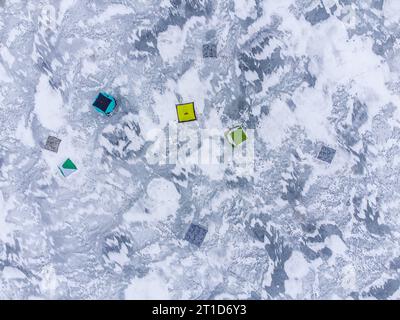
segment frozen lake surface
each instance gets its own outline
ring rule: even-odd
[[[67,0],[0,0],[0,299],[400,299],[400,42],[400,1],[394,0]],[[218,147],[226,142],[226,131],[240,125],[246,133],[241,146],[251,149],[244,169],[235,157],[222,163],[220,154],[209,153],[206,135],[211,132]],[[109,92],[119,103],[110,117],[103,116],[91,106],[99,91]],[[185,109],[183,115],[195,121],[178,123],[176,104],[194,102],[195,113]],[[68,159],[62,173],[57,167]]]

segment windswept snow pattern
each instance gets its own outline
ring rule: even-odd
[[[400,299],[400,142],[400,1],[394,0],[55,0],[0,0],[0,299]],[[177,124],[182,132],[182,147],[190,130],[216,130],[222,134],[237,124],[254,131],[254,171],[250,173],[230,167],[161,162],[150,157],[159,136],[177,122],[175,104],[195,102],[197,121]],[[99,91],[110,92],[119,103],[112,117],[103,117],[90,106]],[[197,246],[184,239],[192,223],[205,229]],[[56,167],[69,157],[79,170],[65,179]],[[43,148],[50,135],[61,140],[57,153]],[[203,45],[217,46],[217,56],[203,57]]]

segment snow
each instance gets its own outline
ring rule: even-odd
[[[17,38],[22,32],[23,31],[19,28],[13,28],[9,33],[6,43],[7,46],[10,46]]]
[[[174,214],[179,207],[179,202],[180,196],[175,187],[173,183],[165,179],[160,178],[156,178],[151,181],[147,187],[147,193],[149,197],[155,205],[154,209],[153,214],[158,217],[164,217],[171,214]]]
[[[8,73],[4,68],[2,64],[0,62],[0,81],[7,83],[11,83],[12,81],[12,79]]]
[[[153,92],[154,106],[153,108],[156,115],[157,115],[160,122],[160,129],[164,127],[171,122],[177,121],[176,105],[178,102],[174,91],[176,84],[172,81],[167,82],[165,91],[162,94],[158,91]],[[145,134],[149,135],[148,133]]]
[[[184,102],[190,102],[195,101],[195,106],[196,116],[201,118],[204,108],[205,100],[208,96],[210,89],[210,82],[206,79],[201,79],[198,72],[195,68],[191,68],[184,73],[177,83],[176,92],[182,96]]]
[[[34,142],[32,131],[30,126],[26,126],[25,123],[25,119],[23,118],[22,117],[18,124],[18,126],[15,133],[15,137],[18,139],[27,146],[32,147],[36,146],[35,145],[35,140]]]
[[[236,0],[234,1],[235,9],[235,13],[238,18],[242,19],[246,19],[247,17],[254,18],[256,17],[256,12],[255,7],[256,5],[255,0]]]
[[[396,35],[400,33],[398,0],[386,0],[381,11],[378,1],[299,0],[167,1],[163,0],[109,1],[46,0],[45,6],[34,2],[6,1],[0,15],[0,109],[0,253],[0,298],[41,299],[175,299],[306,299],[399,298],[400,286],[390,281],[399,267],[399,216],[400,62]],[[239,125],[245,127],[249,140],[221,160],[226,130]],[[103,117],[90,107],[98,91],[111,92],[119,103],[113,116]],[[183,236],[192,222],[209,228],[206,241],[198,248],[188,245]],[[177,123],[176,103],[194,102],[197,121]],[[79,169],[68,178],[63,178],[56,166],[69,157]],[[315,159],[323,144],[337,151],[331,164]],[[62,140],[57,154],[42,148],[49,134]],[[202,58],[202,48],[205,43],[217,44],[218,58]],[[327,13],[311,22],[309,13],[324,4]],[[43,23],[44,8],[51,14],[51,24]],[[239,156],[245,145],[251,152],[245,158]],[[215,138],[210,155],[209,136]]]
[[[286,261],[285,266],[285,271],[288,277],[288,280],[285,280],[286,293],[290,295],[291,297],[295,299],[301,294],[303,290],[302,285],[302,279],[308,274],[309,270],[308,262],[305,259],[302,253],[298,251],[293,251],[291,257]]]
[[[2,191],[0,191],[0,240],[3,241],[7,241],[14,230],[16,230],[16,227],[8,221],[7,217],[8,213],[15,209],[15,201],[12,197],[6,200]]]
[[[356,288],[357,280],[357,276],[356,269],[353,265],[349,264],[350,265],[346,265],[342,270],[342,278],[341,283],[342,287],[348,290],[355,290]]]
[[[60,25],[62,22],[67,11],[71,8],[76,4],[76,0],[62,0],[59,6],[59,10],[57,19],[57,23]]]
[[[342,239],[338,236],[336,235],[332,235],[325,240],[326,245],[330,248],[335,255],[342,255],[346,253],[347,248],[345,244]]]
[[[134,13],[133,9],[127,6],[120,4],[111,4],[103,11],[95,17],[88,20],[87,23],[90,25],[102,24],[106,23],[116,16],[127,15]]]
[[[96,64],[95,62],[86,59],[84,60],[83,60],[81,72],[82,72],[82,76],[87,77],[91,75],[95,75],[96,73],[100,71],[100,70]]]
[[[3,278],[7,280],[14,279],[22,279],[26,278],[25,274],[23,273],[19,270],[13,267],[10,267],[6,266],[1,273]]]
[[[55,297],[56,291],[59,285],[60,280],[57,275],[55,268],[51,265],[48,265],[44,266],[41,272],[41,281],[39,282],[39,286],[42,292],[49,296],[50,297]]]
[[[166,62],[174,62],[182,53],[185,43],[185,34],[182,29],[178,26],[169,26],[167,30],[159,34],[158,39],[157,46],[162,58]]]
[[[177,62],[177,59],[185,54],[185,46],[188,39],[187,38],[191,31],[205,24],[205,19],[202,17],[191,17],[182,27],[173,25],[168,26],[167,30],[159,34],[157,38],[157,47],[164,62],[171,64]]]
[[[288,136],[289,132],[289,128],[294,126],[299,123],[294,114],[290,110],[286,103],[281,101],[275,101],[273,105],[272,104],[270,108],[270,112],[268,116],[263,118],[259,128],[259,132],[261,139],[271,147],[279,147],[284,141]]]
[[[395,0],[385,0],[383,6],[383,13],[385,25],[392,25],[390,24],[398,23],[400,19],[400,15],[398,14],[400,11],[400,5],[399,1]]]
[[[56,131],[60,129],[66,125],[65,118],[65,110],[63,107],[63,101],[60,93],[52,88],[49,83],[49,79],[46,75],[42,74],[39,79],[36,89],[36,92],[34,102],[34,110],[41,124],[45,127],[50,130]]]
[[[130,211],[126,213],[125,218],[126,220],[131,222],[138,221],[158,221],[167,219],[175,215],[179,207],[180,195],[173,183],[163,178],[156,178],[151,180],[147,187],[147,196],[143,204],[140,201],[135,204]],[[144,207],[148,207],[149,213],[144,212]]]
[[[112,252],[108,253],[108,257],[111,261],[115,261],[117,263],[121,266],[123,266],[129,262],[130,260],[128,256],[127,257],[128,251],[126,245],[124,245],[120,248],[122,249],[118,252]]]
[[[7,47],[1,44],[0,45],[0,57],[7,63],[9,67],[13,67],[12,66],[15,60],[14,56],[11,53]]]
[[[142,278],[134,278],[125,290],[125,299],[132,300],[167,300],[172,299],[172,295],[169,289],[168,284],[162,276],[156,271],[149,271],[151,272]]]

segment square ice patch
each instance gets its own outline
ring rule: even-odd
[[[217,56],[217,45],[213,43],[209,44],[204,44],[203,47],[203,58],[216,58]]]
[[[46,149],[53,152],[57,153],[58,151],[59,146],[61,142],[61,140],[53,136],[49,136],[47,139],[46,143],[44,147]]]
[[[335,149],[326,146],[322,146],[320,151],[317,157],[320,160],[324,161],[328,163],[331,163],[335,155],[336,151]]]
[[[185,236],[184,240],[185,240],[199,247],[200,247],[203,242],[208,231],[208,230],[203,227],[200,226],[192,223],[189,228]]]

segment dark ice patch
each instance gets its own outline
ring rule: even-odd
[[[19,257],[19,253],[21,252],[21,248],[18,240],[16,239],[15,239],[13,244],[5,242],[6,255],[8,260],[12,260],[12,257]]]
[[[331,163],[335,155],[336,151],[335,149],[326,146],[322,146],[319,153],[317,157],[319,160],[324,161],[328,163]]]
[[[206,32],[205,38],[207,41],[211,41],[215,40],[216,36],[216,30],[210,30]]]
[[[321,3],[319,6],[310,11],[305,14],[305,19],[313,25],[314,25],[322,21],[327,20],[330,16],[323,5]]]
[[[338,8],[336,4],[335,4],[330,8],[329,9],[329,10],[332,15],[336,12],[337,8]]]
[[[382,10],[383,8],[383,6],[384,0],[372,0],[372,7],[378,10]]]
[[[112,161],[116,158],[123,160],[127,160],[140,155],[143,149],[136,150],[132,145],[131,136],[135,135],[139,140],[141,130],[139,125],[134,121],[129,120],[119,123],[113,128],[112,132],[103,132],[102,135],[106,140],[102,147],[105,155]]]
[[[316,83],[317,78],[313,75],[310,73],[309,68],[309,62],[307,62],[305,66],[305,71],[306,71],[303,77],[304,81],[311,87],[314,87]]]
[[[252,187],[252,181],[246,178],[237,176],[233,179],[231,179],[227,180],[226,184],[228,188],[239,188],[243,190],[247,190]]]
[[[332,251],[328,247],[324,247],[324,248],[320,250],[320,256],[324,259],[329,259],[332,255]]]
[[[309,223],[305,224],[301,224],[301,227],[304,232],[310,233],[314,233],[316,231],[316,227],[315,224]]]
[[[188,241],[188,242],[197,246],[200,247],[203,242],[208,231],[207,229],[201,226],[192,223],[189,228],[185,235],[184,240]]]
[[[245,96],[239,96],[239,97],[230,103],[225,105],[224,111],[223,111],[225,115],[227,115],[230,119],[235,120],[237,120],[241,118],[242,114],[244,114],[249,110],[250,106],[246,100]]]
[[[261,224],[256,223],[254,227],[252,228],[253,234],[256,239],[261,242],[264,242],[265,232],[265,228],[260,225]]]
[[[315,243],[320,243],[324,242],[326,238],[332,235],[336,235],[340,237],[342,240],[342,233],[338,227],[336,225],[332,224],[322,224],[318,229],[319,234],[313,237],[307,237],[305,241]]]
[[[187,178],[187,174],[184,172],[180,172],[179,174],[171,173],[172,178],[173,178],[176,182],[177,180],[179,185],[179,182],[184,182],[188,180]]]
[[[187,19],[189,19],[193,16],[211,16],[213,11],[213,1],[209,0],[186,0],[185,5],[185,15]]]
[[[365,217],[360,216],[360,209],[363,198],[355,196],[352,200],[354,208],[354,216],[356,220],[365,224],[367,231],[374,235],[383,236],[386,234],[390,233],[390,229],[387,225],[379,224],[378,220],[380,216],[379,210],[373,209],[368,200],[367,202],[367,206],[363,213]]]
[[[369,204],[368,202],[367,209],[364,211],[366,215],[365,221],[367,229],[369,232],[382,236],[385,234],[390,232],[390,228],[387,225],[379,224],[378,221],[380,215],[378,210],[373,210]]]
[[[137,37],[140,39],[135,41],[134,45],[135,49],[139,51],[143,51],[147,52],[151,54],[156,54],[158,53],[157,44],[157,39],[154,33],[150,30],[142,30],[141,32],[137,32]]]
[[[271,228],[269,232],[264,233],[268,239],[268,243],[265,247],[270,258],[273,262],[274,269],[271,278],[271,285],[264,288],[271,297],[277,297],[285,292],[284,284],[288,277],[284,269],[284,264],[290,257],[292,253],[292,249],[284,243],[283,239],[275,228]]]
[[[204,44],[202,48],[203,58],[216,58],[217,56],[217,44],[215,43],[207,43],[209,44]]]
[[[286,191],[281,197],[282,199],[287,201],[291,204],[295,204],[295,201],[301,199],[302,195],[302,192],[305,185],[305,181],[297,177],[293,177],[295,178],[287,181]]]
[[[359,153],[357,153],[353,152],[353,153],[357,159],[357,160],[356,164],[352,166],[352,171],[356,174],[360,175],[364,174],[365,169],[367,164],[367,157],[368,145],[366,144],[363,145],[363,150]]]
[[[270,39],[271,41],[272,37],[268,35],[265,35],[259,39],[258,38],[256,42],[251,48],[251,52],[253,55],[260,54],[263,52],[264,48],[270,44]]]
[[[260,294],[254,291],[251,291],[250,296],[250,300],[261,300],[261,298]]]
[[[176,8],[180,6],[182,2],[182,0],[170,0],[170,4],[174,7]]]
[[[104,239],[103,248],[102,247],[103,254],[107,255],[111,252],[120,252],[122,245],[124,245],[129,249],[131,246],[131,240],[125,235],[118,232],[116,233],[107,235]]]
[[[351,5],[354,0],[339,0],[339,2],[342,6]]]
[[[366,104],[362,103],[358,100],[357,100],[353,102],[352,121],[352,123],[353,127],[359,129],[363,124],[367,122],[368,118],[368,108]]]
[[[336,235],[342,238],[342,233],[338,226],[333,224],[322,224],[319,228],[319,232],[321,236],[323,239],[324,240],[328,237],[332,235]]]
[[[359,298],[360,294],[357,292],[353,292],[355,291],[351,292],[349,296],[353,299],[355,300],[359,300],[360,296]]]
[[[282,199],[289,202],[289,204],[294,205],[296,204],[296,201],[301,199],[303,190],[309,176],[311,169],[306,167],[303,171],[301,168],[295,168],[290,174],[290,178],[282,179],[286,182],[286,186],[281,198]]]
[[[245,72],[250,70],[256,72],[260,81],[263,81],[265,75],[273,74],[272,73],[279,68],[284,66],[284,61],[281,56],[281,49],[278,47],[277,49],[276,47],[269,58],[259,60],[254,58],[253,53],[241,53],[239,60],[239,68]]]
[[[374,43],[372,47],[373,52],[378,55],[385,57],[386,53],[392,51],[397,40],[395,36],[389,34],[386,38],[384,32],[377,32],[377,35],[373,37],[374,41]]]
[[[169,25],[174,26],[178,26],[182,28],[185,23],[186,23],[187,19],[183,16],[181,15],[177,12],[170,12],[169,16],[167,18],[163,19],[162,19],[156,24],[155,28],[155,32],[157,35],[167,30]]]
[[[357,144],[360,140],[360,137],[357,129],[356,129],[351,126],[346,125],[348,124],[344,124],[339,133],[342,140],[342,143],[347,147],[352,147]]]
[[[347,150],[351,151],[351,148],[359,142],[361,138],[359,131],[360,127],[366,123],[368,119],[368,108],[366,104],[358,100],[353,98],[341,87],[333,96],[333,102],[332,119],[334,119],[335,125],[335,129],[339,138],[339,144],[343,146]],[[350,111],[351,113],[351,124],[347,121]],[[352,106],[349,110],[349,100],[352,100]]]
[[[275,267],[274,271],[271,276],[271,285],[266,287],[266,289],[267,293],[273,297],[276,297],[285,292],[284,282],[289,278],[284,270],[284,264],[279,263],[279,265]]]
[[[329,247],[325,247],[317,252],[316,252],[309,247],[307,243],[324,243],[326,238],[332,235],[336,235],[343,239],[341,230],[335,225],[331,224],[322,224],[318,229],[318,234],[315,236],[306,236],[303,238],[303,242],[300,247],[301,251],[308,260],[314,260],[320,258],[327,260],[332,256],[332,251]],[[317,230],[314,225],[308,225],[309,233],[313,233]],[[302,225],[303,230],[308,227],[306,225]]]
[[[296,108],[296,106],[292,99],[288,99],[287,101],[286,99],[286,103],[291,111],[294,111]]]
[[[307,71],[304,75],[303,80],[304,78],[304,80],[310,87],[314,87],[316,82],[317,78],[309,72]]]
[[[400,280],[398,279],[390,279],[385,282],[383,286],[379,287],[372,287],[369,291],[369,295],[374,297],[380,300],[386,300],[392,296],[398,289],[400,285]]]
[[[139,34],[137,34],[139,40],[134,42],[134,46],[136,50],[147,52],[152,55],[158,54],[157,41],[158,34],[166,31],[169,26],[178,26],[182,28],[186,21],[195,16],[211,16],[213,11],[213,2],[210,0],[188,0],[184,1],[178,0],[171,0],[170,2],[171,6],[167,17],[163,17],[157,22],[152,30],[144,30]],[[135,57],[133,53],[131,57]]]
[[[307,246],[306,244],[302,243],[300,246],[300,250],[306,258],[308,260],[314,260],[318,258],[319,258],[319,254]]]
[[[400,268],[400,257],[396,257],[398,258],[394,258],[390,263],[390,268],[393,270],[399,270]]]

